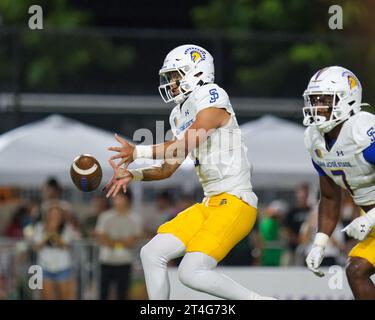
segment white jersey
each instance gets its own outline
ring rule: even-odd
[[[332,148],[328,152],[324,137],[315,127],[308,127],[305,132],[305,144],[313,160],[324,172],[329,177],[338,185],[348,190],[352,195],[354,202],[358,205],[362,206],[375,204],[375,166],[366,161],[363,155],[363,151],[375,141],[375,115],[361,111],[354,115],[344,122],[338,137]]]
[[[255,208],[257,207],[257,198],[252,190],[252,186],[250,181],[251,175],[251,166],[247,158],[246,149],[241,137],[241,132],[228,96],[226,92],[216,84],[207,84],[198,88],[192,92],[184,103],[175,107],[172,111],[170,117],[170,123],[173,134],[178,139],[182,139],[186,131],[192,124],[195,120],[197,112],[210,107],[224,108],[231,116],[227,124],[217,129],[202,143],[189,154],[190,158],[194,161],[196,171],[203,188],[205,196],[208,197],[225,192],[232,194],[243,200]]]

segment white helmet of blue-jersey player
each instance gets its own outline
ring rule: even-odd
[[[214,82],[214,64],[212,55],[208,51],[201,47],[196,45],[183,45],[174,49],[167,54],[162,67],[159,72],[160,78],[160,82],[159,91],[161,96],[166,103],[173,101],[178,104],[183,102],[194,89],[203,84]],[[178,90],[173,89],[178,88]]]
[[[303,109],[304,118],[303,123],[306,126],[316,126],[321,132],[326,133],[330,131],[336,126],[344,121],[357,112],[361,110],[362,88],[358,79],[350,70],[337,66],[330,66],[322,69],[315,73],[311,79],[303,95],[305,105]],[[319,114],[324,107],[330,112],[329,116],[324,116]]]

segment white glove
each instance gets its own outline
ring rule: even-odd
[[[318,269],[325,255],[325,248],[328,242],[329,238],[329,236],[323,233],[317,233],[311,250],[306,259],[306,263],[309,270],[310,270],[316,275],[320,277],[324,277],[324,273],[322,271]]]
[[[340,231],[348,233],[347,234],[347,235],[353,238],[361,241],[365,239],[372,229],[375,224],[375,209],[371,209],[369,212],[355,219],[348,225],[343,229]]]

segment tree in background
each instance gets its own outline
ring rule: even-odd
[[[375,100],[375,79],[372,75],[375,71],[375,44],[374,40],[375,30],[371,15],[375,8],[375,3],[370,0],[357,1],[349,0],[317,0],[311,1],[289,0],[233,0],[229,2],[225,0],[210,0],[207,5],[198,6],[192,10],[191,14],[197,28],[201,30],[220,30],[224,33],[223,40],[225,50],[223,67],[228,66],[232,70],[226,70],[225,74],[230,76],[224,79],[233,85],[232,91],[243,91],[252,96],[300,96],[310,78],[316,70],[328,65],[342,65],[352,70],[360,78],[365,89],[365,95],[364,99]],[[341,5],[343,9],[344,30],[332,30],[327,26],[330,15],[327,10],[332,5]]]
[[[22,90],[27,91],[37,90],[58,92],[62,90],[70,92],[78,89],[84,92],[86,88],[105,85],[107,78],[121,77],[126,69],[135,59],[135,53],[133,48],[122,41],[106,36],[102,33],[83,29],[90,23],[92,16],[86,12],[72,8],[67,0],[56,0],[52,1],[42,0],[37,2],[43,9],[43,21],[44,29],[32,31],[26,27],[30,16],[27,9],[36,2],[29,0],[1,0],[0,5],[0,20],[2,24],[2,28],[6,27],[0,35],[0,81],[13,81],[9,79],[13,67],[21,80]]]

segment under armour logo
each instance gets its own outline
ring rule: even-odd
[[[336,151],[338,157],[339,156],[344,156],[344,155],[343,151]]]
[[[365,229],[365,225],[360,225],[361,228],[363,228],[359,231],[361,232],[365,232],[364,227]]]
[[[189,114],[189,110],[186,110],[185,112],[185,116],[188,116]]]

